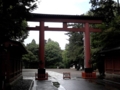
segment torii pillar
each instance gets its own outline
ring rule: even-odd
[[[93,67],[92,69],[90,62],[91,56],[91,52],[90,45],[91,47],[90,42],[90,30],[89,23],[86,22],[85,25],[84,38],[84,64],[85,70],[86,71],[82,72],[82,78],[91,79],[96,78],[96,74],[97,73],[93,72]],[[95,31],[98,32],[100,31]]]
[[[38,77],[35,79],[40,80],[44,80],[48,79],[48,75],[46,78],[45,64],[45,60],[44,55],[45,57],[44,50],[44,43],[45,45],[44,38],[44,21],[40,21],[39,24],[40,22],[39,33],[39,64],[38,71],[38,75],[35,75]]]
[[[45,64],[44,55],[44,43],[45,45],[44,40],[44,22],[42,20],[40,23],[39,37],[39,68],[43,68],[41,69],[45,68]]]
[[[37,80],[44,79],[45,81],[45,74],[46,76],[45,69],[45,63],[44,46],[45,42],[44,41],[44,31],[71,31],[84,32],[84,52],[85,58],[84,60],[85,72],[82,72],[82,77],[85,78],[94,78],[96,74],[92,72],[92,69],[90,63],[90,58],[91,60],[90,55],[91,55],[90,50],[90,32],[100,32],[101,30],[93,28],[91,28],[90,29],[89,24],[101,24],[102,22],[102,17],[98,17],[86,16],[77,16],[71,15],[73,16],[69,15],[58,15],[36,14],[32,14],[33,16],[34,17],[27,20],[30,21],[36,21],[40,23],[41,24],[37,27],[30,27],[26,29],[31,30],[38,30],[39,32],[39,63],[38,74],[35,75]],[[44,22],[61,22],[63,23],[63,27],[61,28],[44,27]],[[71,23],[69,22],[78,23],[84,23],[84,27],[80,28],[69,28],[67,27],[67,23]]]
[[[84,52],[85,58],[84,56],[85,59],[84,60],[85,72],[81,73],[83,74],[82,77],[86,76],[85,77],[85,78],[90,75],[86,75],[88,74],[92,74],[90,76],[93,76],[89,78],[94,78],[92,77],[96,75],[93,73],[92,72],[92,70],[90,62],[91,57],[90,54],[91,56],[90,51],[90,32],[100,32],[96,30],[96,31],[92,29],[90,29],[89,24],[90,23],[86,22],[84,28],[83,33],[84,31]],[[45,57],[44,50],[44,43],[45,45],[44,40],[44,32],[46,29],[44,26],[44,21],[40,21],[39,34],[39,63],[38,74],[45,74],[45,60],[44,55]],[[60,28],[64,30],[64,29],[67,30],[68,28],[67,27],[67,23],[63,22],[63,28]],[[53,28],[57,30],[59,28]],[[46,28],[49,29],[54,29],[52,28]],[[39,80],[39,75],[38,78]]]
[[[84,53],[85,57],[83,58],[85,58],[84,63],[85,68],[91,68],[91,66],[89,62],[90,62],[90,34],[89,27],[89,23],[85,23],[85,27],[84,38]]]

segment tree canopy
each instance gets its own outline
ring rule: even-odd
[[[94,16],[103,16],[104,18],[104,22],[105,22],[109,23],[113,18],[114,20],[114,17],[118,14],[120,10],[119,9],[119,3],[118,3],[113,0],[90,0],[91,5],[91,7],[92,5],[91,10],[94,14]]]
[[[90,11],[95,17],[95,15],[99,15],[104,17],[105,19],[101,25],[96,25],[96,27],[98,27],[103,31],[99,33],[94,33],[90,34],[92,35],[92,48],[95,47],[95,48],[104,49],[110,49],[108,48],[118,47],[120,45],[119,36],[120,33],[119,28],[120,25],[119,24],[120,17],[118,13],[118,9],[117,9],[119,4],[116,2],[112,0],[91,0],[90,3],[92,4],[92,8],[89,12],[89,13],[91,16]]]
[[[39,54],[38,49],[39,48],[37,43],[36,45],[36,41],[34,39],[30,42],[32,43],[30,43],[25,46],[28,51],[28,54],[23,55],[22,59],[23,61],[24,66],[27,68],[38,68],[38,64],[39,60],[38,55]]]
[[[64,64],[62,62],[62,52],[58,42],[56,42],[50,39],[48,39],[47,41],[46,39],[45,50],[45,67],[48,68],[57,68],[57,66],[61,68],[64,68]],[[28,54],[27,54],[22,57],[23,63],[26,68],[38,68],[39,56],[38,58],[39,54],[39,45],[35,43],[37,42],[33,39],[31,42],[32,43],[27,44],[26,47],[28,51]]]
[[[78,70],[79,68],[77,66],[78,63],[80,68],[80,66],[84,67],[84,54],[83,50],[84,52],[83,47],[83,32],[69,32],[65,34],[68,35],[69,39],[67,40],[69,40],[69,44],[66,45],[65,51],[63,51],[63,60],[66,64],[67,66],[71,66],[69,65],[67,64],[71,64],[70,63],[75,65]],[[83,24],[79,23],[76,23],[68,25],[71,26],[75,28],[78,28],[83,27]]]
[[[36,5],[36,1],[38,0],[11,0],[13,1],[9,0],[0,0],[0,29],[1,27],[0,34],[0,38],[16,39],[19,40],[23,41],[27,36],[28,35],[28,31],[26,29],[27,24],[26,22],[26,18],[29,17],[30,17],[30,11],[36,8],[37,7]]]
[[[99,60],[101,59],[101,54],[99,53],[103,50],[106,50],[107,48],[107,50],[112,48],[119,47],[120,45],[120,39],[119,41],[120,35],[120,29],[119,31],[120,23],[119,25],[120,21],[119,8],[119,3],[114,1],[115,0],[91,0],[90,2],[92,5],[92,7],[90,11],[89,12],[90,15],[97,16],[103,16],[104,18],[104,20],[102,24],[100,25],[95,25],[95,27],[97,27],[101,29],[101,32],[97,33],[91,33],[91,48],[92,52],[91,54],[92,58],[91,56],[92,61],[95,65],[95,62],[98,68],[103,68],[98,66],[100,66],[100,63],[103,60]],[[103,62],[101,63],[102,64],[103,64]],[[102,66],[104,65],[101,65]]]
[[[48,39],[47,43],[46,41],[45,50],[45,58],[46,64],[45,64],[47,68],[56,68],[58,65],[60,68],[60,62],[62,62],[62,52],[60,47],[58,43],[59,42],[56,42],[50,39]]]

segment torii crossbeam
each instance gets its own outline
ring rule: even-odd
[[[45,68],[44,51],[44,31],[72,31],[83,32],[85,33],[84,38],[84,47],[85,45],[84,52],[85,58],[84,60],[85,68],[89,68],[87,69],[91,68],[91,66],[89,62],[90,60],[90,32],[98,32],[102,31],[100,29],[92,28],[88,25],[91,24],[101,24],[102,22],[102,17],[85,16],[75,15],[61,15],[45,14],[34,14],[36,13],[32,14],[34,13],[30,14],[32,15],[32,17],[27,19],[27,21],[39,22],[40,24],[39,26],[33,27],[27,27],[28,30],[32,30],[36,31],[35,30],[39,31],[39,58],[40,62],[42,62],[39,66],[39,67],[41,71],[38,70],[38,74]],[[61,28],[53,28],[45,27],[44,24],[46,22],[61,22],[63,23],[63,27]],[[67,23],[84,23],[84,27],[80,28],[69,28],[67,27]]]

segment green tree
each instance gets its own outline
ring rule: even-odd
[[[45,64],[47,68],[57,68],[55,67],[60,66],[60,62],[62,62],[62,52],[59,46],[58,42],[56,42],[50,39],[49,38],[45,45],[45,62],[46,60]]]
[[[80,64],[83,68],[84,57],[84,53],[83,50],[84,52],[83,47],[83,33],[81,32],[73,32],[69,33],[69,42],[68,49],[67,49],[69,53],[68,54],[70,61],[75,63],[75,66],[78,71],[80,67]]]
[[[66,44],[65,48],[66,49],[62,51],[62,60],[64,64],[65,68],[69,68],[70,66],[70,61],[71,63],[69,56],[68,48],[68,44]]]
[[[69,43],[67,49],[66,47],[67,58],[69,59],[66,59],[70,61],[70,62],[75,64],[77,70],[79,70],[80,66],[84,67],[84,59],[83,44],[83,33],[81,32],[68,32],[67,34],[69,37]],[[76,23],[68,25],[71,26],[75,28],[79,28],[83,27],[83,24],[79,23]]]
[[[32,42],[26,45],[26,49],[28,50],[28,54],[24,55],[23,56],[22,61],[23,59],[24,66],[27,68],[37,68],[38,66],[39,59],[38,56],[38,52],[39,54],[38,50],[39,46],[38,48],[38,44],[36,44],[36,41],[34,39],[31,41]]]
[[[120,46],[120,39],[119,41],[120,35],[120,31],[118,27],[120,26],[119,24],[120,22],[120,16],[116,16],[109,24],[109,26],[105,26],[107,25],[104,23],[103,24],[98,27],[100,27],[102,31],[98,33],[91,33],[92,37],[92,44],[91,42],[92,46],[92,49],[94,49],[94,53],[92,54],[97,53],[103,49],[107,49],[114,48]]]
[[[91,33],[92,37],[92,56],[93,56],[92,58],[96,56],[97,58],[98,54],[97,56],[96,54],[103,49],[108,49],[110,48],[119,46],[119,34],[120,34],[118,29],[119,25],[119,19],[120,17],[118,13],[119,4],[119,0],[118,0],[117,4],[115,1],[111,0],[91,0],[90,2],[92,6],[91,12],[90,10],[88,13],[88,15],[99,16],[103,16],[105,18],[104,22],[100,25],[94,25],[95,27],[99,27],[102,31],[99,33]]]
[[[119,39],[120,33],[119,29],[120,25],[119,26],[120,21],[119,10],[118,11],[119,7],[119,3],[117,3],[112,0],[101,0],[95,1],[97,0],[91,0],[92,6],[92,7],[91,11],[93,16],[98,15],[96,16],[100,15],[104,17],[105,17],[104,22],[100,25],[95,25],[95,27],[99,27],[102,31],[98,33],[91,33],[91,36],[92,40],[91,38],[92,43],[91,41],[92,51],[92,60],[93,64],[95,64],[96,65],[98,69],[104,69],[103,66],[104,66],[102,60],[100,53],[103,50],[107,50],[112,48],[119,47],[120,45],[120,41]]]
[[[114,17],[118,14],[119,10],[119,6],[118,8],[119,4],[118,4],[113,0],[90,0],[91,6],[92,6],[91,10],[94,14],[94,16],[103,16],[104,18],[104,22],[109,23],[113,18],[114,20]]]
[[[28,54],[23,55],[22,59],[23,63],[23,66],[25,66],[25,68],[37,68],[38,66],[38,60],[36,56],[30,51],[28,51]]]
[[[15,39],[22,41],[28,36],[28,30],[26,30],[27,23],[26,22],[26,18],[29,17],[30,17],[31,13],[30,15],[30,11],[36,8],[36,1],[38,0],[11,0],[13,1],[7,0],[0,0],[0,29],[1,27],[0,34],[0,39],[5,39],[5,38],[9,39],[13,39],[17,40]]]
[[[37,55],[36,57],[38,58],[38,52],[39,45],[35,43],[37,42],[33,39],[31,42],[32,43],[27,44],[26,47],[29,51],[30,51],[35,55]]]

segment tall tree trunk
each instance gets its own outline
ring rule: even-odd
[[[119,0],[117,0],[118,6],[118,15],[120,13],[119,8]]]

